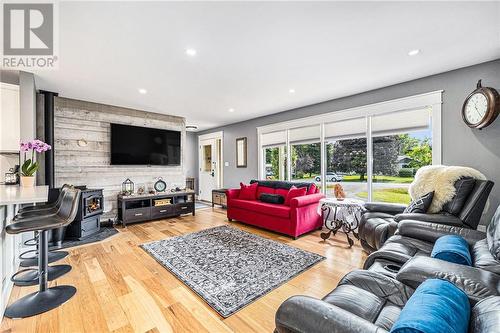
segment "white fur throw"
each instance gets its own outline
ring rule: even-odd
[[[477,179],[485,180],[486,178],[481,172],[469,167],[437,165],[431,165],[420,168],[416,173],[414,181],[410,184],[409,193],[412,199],[413,200],[422,196],[430,192],[435,191],[431,205],[428,210],[428,213],[436,213],[440,212],[445,204],[454,198],[456,191],[454,184],[457,180],[463,177],[471,177]]]

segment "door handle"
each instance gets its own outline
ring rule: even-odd
[[[133,215],[137,216],[141,216],[144,214],[140,213],[137,213]]]
[[[213,178],[215,176],[215,172],[216,171],[212,170],[211,175]]]

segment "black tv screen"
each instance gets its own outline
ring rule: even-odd
[[[181,145],[181,132],[175,131],[141,127],[117,124],[111,124],[111,165],[180,165]]]

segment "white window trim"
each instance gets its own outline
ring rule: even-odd
[[[441,130],[442,126],[441,122],[442,118],[442,94],[444,90],[439,90],[431,92],[400,98],[372,104],[340,110],[313,116],[296,119],[257,127],[257,136],[259,153],[258,156],[258,176],[260,180],[265,176],[263,161],[263,151],[260,138],[261,134],[273,132],[280,130],[286,130],[287,137],[286,146],[289,147],[289,129],[315,125],[321,125],[320,136],[320,142],[324,143],[324,124],[332,122],[346,120],[354,118],[366,117],[367,121],[367,140],[371,139],[371,117],[377,115],[428,108],[432,108],[432,160],[434,165],[442,164],[442,143]],[[291,154],[290,149],[287,149],[287,169],[289,170],[287,180],[290,180]],[[368,153],[367,169],[371,174],[372,155],[372,150],[367,147]],[[368,186],[369,200],[371,200],[371,178],[368,174]],[[325,169],[322,165],[321,170],[323,184]]]

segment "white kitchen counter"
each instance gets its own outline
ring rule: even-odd
[[[0,206],[7,205],[23,204],[36,203],[46,202],[48,199],[48,186],[23,187],[12,185],[0,185]]]

